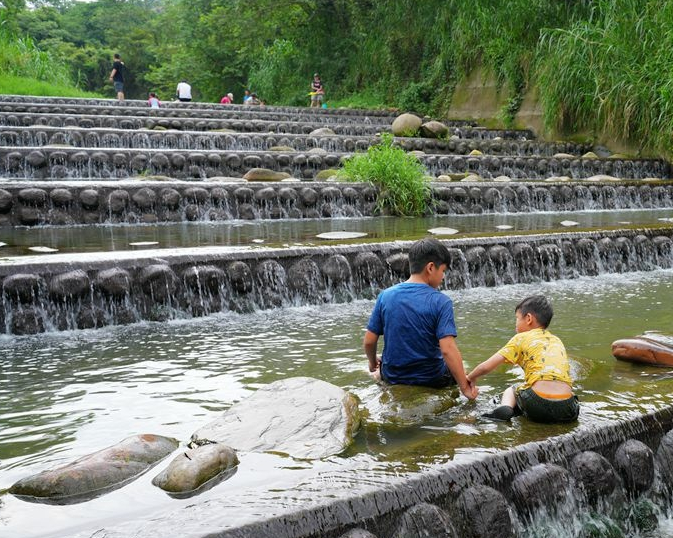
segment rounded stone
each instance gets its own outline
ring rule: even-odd
[[[364,283],[373,284],[378,284],[382,282],[386,274],[386,269],[380,258],[374,252],[362,252],[357,254],[353,262],[353,269],[359,280]]]
[[[579,454],[572,460],[570,470],[575,479],[581,486],[590,502],[594,502],[600,498],[610,495],[618,484],[618,480],[614,469],[606,458],[595,452],[587,451]]]
[[[19,211],[18,215],[18,219],[20,224],[30,226],[36,225],[41,223],[42,218],[40,212],[37,208],[33,207],[22,207]]]
[[[0,213],[6,213],[10,211],[12,207],[13,203],[13,198],[12,194],[8,191],[4,189],[0,189]]]
[[[287,277],[285,269],[281,264],[274,260],[265,260],[258,264],[255,270],[255,277],[256,281],[263,290],[281,291],[285,290],[287,283]]]
[[[86,272],[82,270],[71,271],[54,276],[49,283],[49,293],[54,297],[62,299],[74,299],[86,296],[89,292],[91,287],[90,279]]]
[[[79,197],[80,201],[82,205],[85,209],[96,209],[99,204],[99,195],[97,191],[93,189],[85,189],[80,192]]]
[[[570,485],[570,477],[568,471],[558,465],[550,464],[538,464],[518,474],[512,482],[511,487],[513,501],[520,513],[533,513],[543,508],[552,508],[565,502]]]
[[[476,272],[487,265],[489,259],[488,254],[485,248],[481,246],[476,246],[468,249],[465,253],[465,258],[470,268],[470,273]]]
[[[19,273],[6,277],[3,282],[3,292],[7,298],[14,302],[27,304],[36,302],[41,292],[45,287],[45,280],[39,275],[31,273]]]
[[[495,489],[482,485],[466,488],[457,499],[456,505],[459,515],[459,529],[461,538],[511,538],[515,535],[513,523],[510,515],[508,503],[504,496]]]
[[[318,193],[314,189],[307,187],[301,189],[299,194],[302,202],[304,206],[311,207],[315,206],[318,200]]]
[[[189,201],[196,204],[201,205],[207,204],[210,200],[210,195],[208,191],[204,188],[198,187],[191,187],[184,190],[184,197]]]
[[[267,187],[258,190],[255,194],[255,198],[256,200],[269,203],[275,201],[278,197],[276,190],[272,187]]]
[[[50,191],[50,197],[53,205],[59,207],[66,207],[71,204],[73,200],[73,196],[71,192],[67,189],[63,188],[58,188]]]
[[[130,293],[132,279],[126,270],[119,268],[112,268],[99,272],[95,280],[95,286],[99,289],[106,295],[117,298],[121,298],[126,296]]]
[[[165,188],[160,191],[159,197],[161,205],[171,210],[175,210],[179,207],[181,200],[181,195],[176,189],[170,188]]]
[[[401,517],[396,530],[392,535],[392,538],[455,538],[457,534],[451,523],[449,516],[445,511],[435,505],[424,503],[420,503],[408,509]]]
[[[94,306],[84,306],[79,312],[76,321],[78,329],[89,329],[101,327],[107,325],[105,311],[98,307]]]
[[[227,274],[230,280],[233,289],[239,293],[249,293],[253,288],[252,272],[249,266],[245,263],[241,261],[231,262],[227,267]]]
[[[48,194],[45,190],[36,188],[27,188],[19,191],[18,196],[19,201],[26,205],[37,207],[41,207],[45,205],[48,198]]]
[[[129,193],[125,190],[117,189],[110,193],[107,199],[107,203],[109,210],[112,214],[118,215],[125,212],[128,207],[130,199]]]
[[[171,268],[165,264],[154,264],[143,268],[140,272],[139,279],[142,290],[154,300],[162,303],[170,300],[174,295],[177,285],[177,277]]]
[[[352,274],[350,265],[346,257],[342,255],[333,255],[324,262],[322,266],[322,272],[327,278],[329,283],[334,286],[342,285],[351,281]]]
[[[22,308],[22,309],[14,311],[11,318],[11,330],[12,334],[21,335],[29,335],[41,333],[45,331],[45,322],[40,309],[34,308]]]
[[[252,201],[254,197],[254,192],[251,188],[245,187],[238,187],[234,192],[234,196],[239,203],[247,203]]]
[[[322,288],[322,278],[320,269],[314,261],[308,258],[304,258],[294,263],[290,268],[287,275],[288,286],[291,291],[309,298],[316,298]]]
[[[43,152],[35,150],[30,152],[26,157],[26,161],[31,167],[37,168],[44,167],[48,162],[46,157]]]
[[[652,450],[646,445],[640,441],[633,439],[629,439],[620,445],[616,451],[614,459],[615,467],[624,484],[627,491],[630,495],[636,496],[644,492],[650,488],[654,479],[654,456]]]
[[[286,187],[279,190],[279,196],[281,200],[286,203],[291,203],[297,200],[298,195],[295,189]]]
[[[387,259],[386,257],[386,262],[390,268],[393,274],[404,279],[408,279],[410,275],[409,258],[407,253],[400,253],[389,256]]]
[[[149,188],[145,187],[140,189],[133,194],[131,198],[136,206],[142,210],[147,210],[153,208],[156,203],[157,196],[155,191]]]
[[[656,457],[657,467],[661,476],[661,478],[665,485],[670,488],[673,487],[673,430],[671,430],[665,434],[661,440],[656,453]]]
[[[183,274],[183,279],[186,285],[191,289],[202,294],[204,291],[213,294],[218,294],[221,286],[225,280],[225,274],[223,270],[213,265],[207,265],[203,266],[192,266],[185,270]]]
[[[362,529],[352,529],[346,533],[341,535],[339,538],[377,538],[375,535],[366,530]]]
[[[154,154],[150,160],[150,164],[156,169],[163,169],[169,166],[170,162],[167,156],[163,154]]]

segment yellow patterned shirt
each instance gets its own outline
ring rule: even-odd
[[[569,363],[564,345],[559,338],[543,328],[537,328],[525,332],[517,333],[499,352],[509,363],[520,366],[524,370],[525,380],[524,384],[517,387],[517,392],[531,387],[538,380],[563,381],[572,387]]]

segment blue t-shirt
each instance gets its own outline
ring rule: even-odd
[[[404,282],[380,292],[366,329],[378,335],[384,335],[384,344],[381,367],[383,378],[390,383],[419,385],[430,384],[449,373],[439,346],[439,340],[447,336],[457,336],[451,298],[426,284]]]

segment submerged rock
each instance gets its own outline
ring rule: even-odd
[[[621,339],[612,343],[612,353],[614,357],[620,360],[638,363],[648,364],[658,366],[673,366],[673,336],[669,336],[654,332],[647,332],[647,333],[628,339]]]
[[[168,467],[151,481],[154,485],[170,493],[188,496],[198,493],[219,482],[218,478],[224,473],[238,465],[239,461],[235,451],[230,447],[221,443],[210,443],[184,451],[172,460]],[[226,477],[232,476],[229,472]]]
[[[234,405],[219,418],[192,434],[192,443],[200,444],[206,441],[226,443],[237,450],[257,452],[273,452],[284,453],[297,458],[317,459],[342,452],[351,442],[360,425],[360,416],[356,397],[340,388],[327,382],[307,377],[297,377],[277,381],[259,389],[250,397]]]
[[[368,421],[383,424],[389,424],[399,426],[409,426],[421,424],[427,420],[443,413],[458,404],[459,394],[457,387],[451,387],[440,389],[420,386],[379,384],[373,386],[370,390],[373,394],[368,395],[366,404],[369,415]]]
[[[28,501],[52,504],[69,504],[86,501],[118,488],[138,477],[176,449],[179,443],[176,439],[150,434],[130,436],[117,444],[79,459],[65,466],[25,478],[17,482],[8,491]]]

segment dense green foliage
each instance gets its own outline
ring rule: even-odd
[[[172,99],[178,80],[185,78],[193,85],[195,98],[214,102],[231,90],[239,103],[247,86],[268,103],[307,105],[312,72],[320,72],[326,89],[328,105],[390,106],[440,116],[448,110],[455,85],[476,67],[495,77],[508,100],[499,119],[511,124],[527,88],[537,86],[548,126],[562,132],[581,129],[637,141],[645,148],[671,154],[669,135],[673,121],[673,32],[673,4],[662,0],[511,0],[505,3],[486,0],[275,0],[98,0],[91,2],[42,0],[29,10],[24,0],[0,0],[0,26],[20,37],[28,36],[55,61],[65,62],[67,75],[84,89],[114,96],[108,77],[113,52],[121,53],[127,67],[126,95],[132,98],[144,98],[149,91],[157,91],[161,99]]]
[[[393,145],[393,138],[391,134],[382,134],[380,143],[369,147],[366,153],[358,153],[349,158],[339,172],[339,176],[349,181],[362,182],[369,182],[379,187],[379,195],[376,208],[383,213],[400,216],[420,216],[427,212],[430,198],[430,185],[424,167],[415,156],[406,152],[402,149]]]

